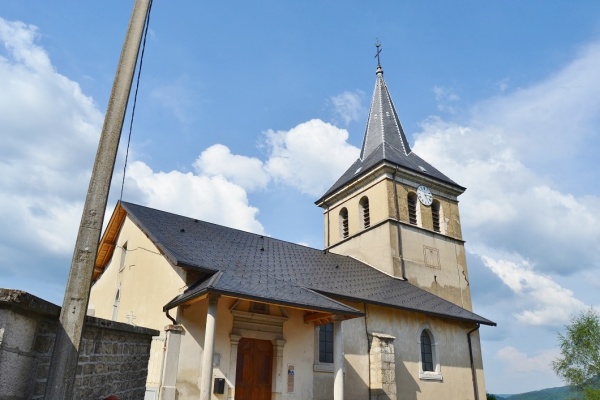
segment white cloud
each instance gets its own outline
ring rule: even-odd
[[[523,323],[554,328],[567,322],[570,315],[587,306],[578,296],[581,291],[593,290],[594,281],[582,282],[576,291],[560,285],[558,277],[589,274],[597,276],[600,266],[597,250],[600,246],[600,193],[596,186],[583,181],[577,188],[580,192],[576,194],[564,189],[561,179],[567,176],[571,183],[583,179],[577,171],[585,171],[588,176],[596,176],[590,166],[595,160],[581,159],[580,154],[595,154],[600,142],[595,135],[600,119],[600,41],[584,48],[575,60],[560,71],[539,83],[494,97],[473,106],[467,120],[459,122],[448,122],[439,117],[431,117],[422,123],[422,131],[417,135],[413,150],[460,184],[469,188],[461,197],[461,219],[468,248],[482,258],[486,265],[516,294],[509,301],[514,312],[513,317]],[[437,94],[443,99],[448,93],[440,89]]]
[[[314,196],[322,195],[327,188],[344,172],[359,155],[359,149],[347,143],[348,132],[318,119],[314,119],[298,125],[288,131],[266,131],[265,135],[270,154],[266,166],[268,173],[276,180],[296,188],[302,192]]]
[[[451,104],[456,102],[461,99],[454,91],[453,89],[436,86],[434,86],[433,90],[437,103],[437,107],[439,111],[447,112],[452,114],[456,112],[456,110]]]
[[[561,326],[569,320],[570,316],[586,308],[586,305],[575,297],[572,291],[561,286],[548,276],[534,270],[531,264],[524,260],[514,261],[502,259],[498,260],[483,255],[484,264],[489,268],[512,290],[521,298],[522,308],[528,308],[533,307],[533,309],[522,309],[515,313],[516,319],[521,322],[528,325]]]
[[[483,102],[473,109],[473,124],[480,122],[482,127],[497,127],[502,130],[519,156],[547,160],[553,159],[558,160],[571,156],[583,145],[590,145],[585,142],[597,135],[597,127],[600,120],[600,76],[597,72],[600,68],[600,42],[596,42],[582,48],[576,58],[564,68],[539,83]]]
[[[467,239],[487,246],[517,253],[541,266],[547,271],[569,274],[579,270],[600,268],[600,262],[594,250],[600,246],[600,197],[592,195],[578,197],[572,194],[560,192],[548,178],[525,165],[526,158],[520,157],[511,140],[511,132],[503,127],[489,126],[480,121],[477,127],[444,122],[438,118],[431,118],[423,124],[423,131],[418,135],[413,150],[469,190],[461,196],[461,213]]]
[[[526,373],[533,372],[552,372],[551,363],[559,354],[558,349],[551,349],[538,351],[536,355],[531,357],[511,346],[505,346],[496,352],[495,357],[506,364],[506,369],[512,372]]]
[[[46,51],[35,43],[37,36],[37,28],[20,22],[12,22],[0,18],[0,41],[6,51],[0,54],[0,116],[2,139],[0,143],[0,220],[11,229],[3,229],[0,233],[0,243],[11,250],[0,252],[0,266],[4,273],[22,268],[40,269],[50,267],[42,261],[50,257],[70,255],[81,215],[82,202],[88,182],[102,121],[102,115],[96,107],[92,99],[83,94],[78,84],[58,73],[53,66]],[[27,257],[14,257],[18,253],[27,253]],[[21,262],[27,258],[31,264]]]
[[[203,151],[193,165],[198,173],[210,176],[222,176],[225,178],[249,191],[265,188],[268,183],[270,178],[264,168],[263,162],[257,158],[250,157],[232,154],[227,146],[220,144],[216,144]]]
[[[209,177],[176,171],[166,172],[155,172],[143,162],[137,161],[130,164],[127,172],[126,185],[131,199],[154,208],[204,220],[256,233],[264,233],[264,228],[256,218],[258,209],[249,205],[246,190],[220,176]]]
[[[365,116],[365,109],[362,104],[362,100],[365,94],[361,91],[358,90],[353,92],[349,91],[345,91],[337,96],[333,96],[330,100],[333,106],[336,117],[341,119],[342,122],[346,125],[354,121],[356,121]]]

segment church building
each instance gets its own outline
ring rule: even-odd
[[[378,64],[374,92],[360,156],[316,203],[324,212],[325,249],[316,249],[125,202],[118,203],[102,238],[96,262],[89,309],[95,316],[152,328],[165,332],[153,342],[149,369],[146,399],[213,400],[340,400],[344,399],[383,400],[486,399],[479,326],[496,324],[472,311],[469,277],[459,215],[458,197],[465,189],[412,152],[384,80],[382,67]]]

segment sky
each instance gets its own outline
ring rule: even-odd
[[[600,308],[600,184],[600,1],[445,1],[205,2],[154,0],[133,125],[123,200],[319,248],[323,247],[323,212],[313,204],[358,156],[375,81],[375,38],[382,42],[381,61],[389,90],[414,151],[467,190],[459,199],[475,312],[498,323],[498,327],[481,327],[487,390],[492,393],[516,393],[562,385],[549,365],[559,354],[556,336],[573,315],[590,307]],[[133,1],[3,0],[0,4],[0,234],[0,287],[21,289],[61,305],[62,298],[91,169]],[[127,115],[109,199],[108,216],[119,199],[131,111]]]

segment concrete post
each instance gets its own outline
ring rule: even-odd
[[[272,395],[272,400],[279,400],[283,398],[284,386],[284,377],[287,378],[287,374],[287,370],[284,371],[283,360],[283,351],[286,341],[282,339],[276,339],[272,341],[274,352],[274,359],[272,375],[272,379],[275,384],[275,389]],[[282,372],[286,372],[284,375]]]
[[[77,237],[60,318],[60,325],[57,333],[46,391],[46,400],[68,400],[72,398],[82,331],[89,300],[89,296],[94,265],[117,151],[142,36],[149,8],[149,0],[136,0],[134,6],[116,74],[95,160]]]
[[[231,349],[230,347],[230,356],[229,373],[228,377],[230,382],[228,390],[228,400],[233,400],[235,397],[235,387],[236,379],[237,361],[238,347],[241,336],[232,334],[230,336]]]
[[[210,400],[211,394],[213,371],[213,360],[216,322],[217,308],[219,296],[217,295],[208,295],[208,306],[206,322],[205,335],[202,360],[202,372],[200,394],[200,400]]]
[[[343,370],[344,364],[343,339],[342,320],[338,320],[333,322],[334,342],[334,397],[333,395],[334,400],[344,400],[344,374]]]
[[[165,359],[163,367],[162,380],[160,390],[160,400],[176,400],[176,389],[177,371],[179,359],[181,336],[186,333],[181,325],[168,325],[165,327],[166,335],[166,344]]]

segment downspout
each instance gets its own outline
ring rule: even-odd
[[[165,331],[165,338],[163,346],[163,358],[162,356],[160,375],[159,382],[159,386],[158,390],[159,398],[162,398],[163,386],[163,381],[165,365],[166,361],[167,349],[167,334]],[[171,310],[166,310],[165,313],[167,318],[172,321],[173,325],[178,325],[176,319],[170,316],[169,311]]]
[[[403,255],[402,238],[400,222],[399,207],[397,191],[396,180],[395,181],[397,171],[399,171],[397,165],[393,175],[393,182],[394,192],[395,206],[396,222],[398,241],[398,251],[401,263],[401,275],[402,279],[407,280],[406,277],[405,263]]]
[[[169,311],[168,309],[166,312],[165,310],[165,313],[168,319],[172,321],[173,323],[173,325],[178,325],[176,321],[173,317],[170,316]]]
[[[367,342],[367,351],[368,373],[368,391],[369,397],[367,398],[371,399],[371,365],[370,356],[371,344],[369,340],[368,326],[367,321],[368,314],[367,313],[367,304],[365,301],[364,305],[365,319],[365,330]]]
[[[330,208],[328,205],[326,210],[327,216],[327,220],[326,238],[326,249],[329,248],[330,244],[330,233],[331,229],[330,222]]]
[[[472,376],[474,394],[474,398],[475,400],[479,400],[478,392],[478,388],[476,375],[476,371],[473,358],[472,346],[471,337],[470,335],[481,327],[479,323],[477,323],[475,328],[474,328],[467,333],[468,344],[469,350],[470,361]]]

